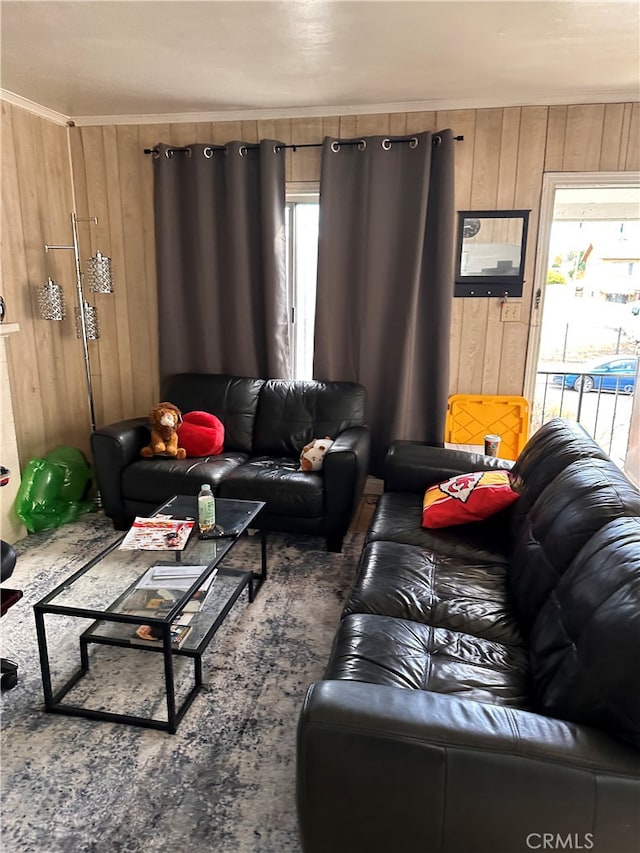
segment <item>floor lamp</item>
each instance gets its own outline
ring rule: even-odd
[[[73,212],[71,217],[73,245],[45,245],[45,252],[62,249],[74,251],[77,298],[75,310],[77,337],[82,340],[86,382],[92,432],[96,430],[96,424],[89,354],[88,341],[99,339],[99,333],[97,309],[86,301],[83,289],[83,275],[80,262],[78,231],[78,222],[89,222],[97,224],[97,217],[78,218]],[[49,320],[64,320],[66,315],[62,287],[50,278],[45,284],[38,288],[38,303],[41,318]],[[113,293],[111,259],[97,250],[96,255],[87,260],[87,277],[89,288],[94,293]]]

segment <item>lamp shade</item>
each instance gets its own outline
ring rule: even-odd
[[[96,340],[100,338],[99,330],[97,309],[84,300],[84,311],[83,309],[86,337],[87,340]],[[80,308],[76,306],[75,310],[76,324],[76,332],[78,338],[82,338],[82,320]]]
[[[56,283],[49,277],[45,284],[36,288],[39,312],[42,319],[60,321],[65,319],[65,308],[62,287]]]
[[[113,288],[111,262],[111,258],[103,255],[99,250],[94,257],[87,259],[87,279],[90,290],[97,293],[109,293],[113,292]]]

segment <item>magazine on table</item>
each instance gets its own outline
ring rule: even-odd
[[[136,588],[143,589],[165,586],[180,590],[188,590],[197,578],[203,574],[207,567],[206,565],[190,565],[177,562],[152,565],[136,583]],[[202,583],[202,588],[208,589],[217,574],[217,567]]]
[[[139,580],[120,606],[121,611],[138,615],[161,616],[171,610],[206,569],[206,565],[196,565],[192,566],[176,563],[152,565]],[[171,642],[173,648],[179,648],[184,642],[191,627],[190,623],[194,616],[201,608],[213,584],[218,571],[216,567],[212,572],[191,595],[175,618],[170,628]],[[143,624],[136,627],[130,639],[131,644],[155,647],[162,647],[163,626]]]
[[[174,519],[162,516],[149,518],[136,517],[131,527],[119,547],[126,550],[167,550],[178,551],[185,548],[195,522],[191,520],[181,519]]]
[[[206,565],[192,566],[177,563],[168,565],[155,565],[150,567],[118,605],[119,611],[137,615],[161,616],[171,610],[195,581],[206,570]],[[183,605],[182,613],[193,613],[200,609],[217,575],[216,567]]]

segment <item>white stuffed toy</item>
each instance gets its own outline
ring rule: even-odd
[[[323,463],[325,454],[332,445],[333,441],[328,435],[323,439],[315,439],[303,447],[300,457],[300,470],[307,472],[321,470]]]

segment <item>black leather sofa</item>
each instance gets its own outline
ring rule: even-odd
[[[168,376],[161,385],[161,399],[174,403],[182,412],[205,411],[217,416],[225,426],[224,450],[220,455],[177,460],[163,457],[139,458],[140,449],[148,443],[150,432],[147,416],[101,427],[92,434],[91,443],[96,478],[105,513],[119,530],[127,527],[136,515],[145,515],[174,494],[196,495],[202,483],[210,483],[216,497],[266,501],[266,506],[254,523],[259,529],[324,535],[329,550],[338,551],[364,489],[369,461],[369,432],[365,422],[366,395],[363,386],[348,382],[266,380],[218,374],[187,374]],[[299,470],[299,455],[306,442],[329,435],[334,440],[320,471],[306,473]]]
[[[640,494],[581,427],[554,418],[533,435],[515,463],[404,442],[392,445],[387,462],[385,487],[367,535],[357,579],[342,616],[324,679],[310,686],[299,721],[297,771],[299,824],[304,853],[528,853],[533,850],[592,850],[598,853],[635,853],[640,847]],[[422,495],[426,487],[463,472],[511,466],[521,494],[513,506],[487,521],[436,530],[421,528]]]

